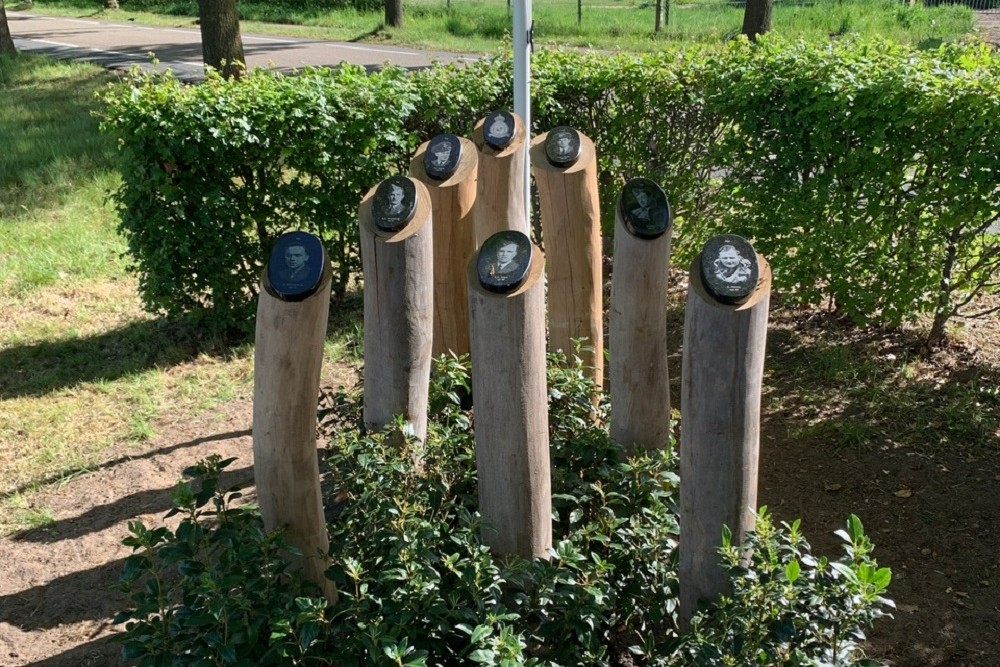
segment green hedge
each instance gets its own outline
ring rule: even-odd
[[[777,289],[794,302],[828,303],[858,321],[897,324],[927,312],[936,314],[935,336],[976,292],[995,287],[1000,238],[983,233],[997,219],[1000,142],[1000,59],[984,46],[949,46],[935,52],[918,52],[892,45],[843,42],[819,46],[764,40],[757,46],[737,41],[720,50],[696,49],[643,56],[541,51],[533,59],[534,132],[560,124],[576,126],[596,141],[605,229],[610,233],[614,201],[625,180],[641,174],[664,184],[676,213],[675,264],[687,263],[707,236],[722,229],[748,235],[775,266]],[[511,106],[509,56],[496,56],[463,67],[439,66],[408,75],[395,68],[364,76],[361,69],[309,70],[294,78],[257,72],[240,81],[211,80],[199,87],[142,75],[108,90],[105,126],[120,139],[124,179],[116,198],[148,308],[169,313],[202,312],[227,325],[248,323],[261,264],[278,232],[295,226],[320,232],[327,240],[339,271],[335,292],[341,295],[357,266],[355,209],[364,191],[393,171],[404,170],[418,142],[444,130],[469,135],[475,121],[494,108]]]

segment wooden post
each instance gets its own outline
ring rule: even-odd
[[[739,544],[754,526],[757,496],[760,406],[772,271],[764,258],[757,254],[759,277],[755,288],[741,305],[724,305],[708,294],[701,278],[700,255],[690,270],[683,340],[680,457],[680,598],[682,627],[687,628],[700,600],[711,600],[726,590],[728,579],[717,552],[721,545],[722,525],[730,527],[733,543]]]
[[[537,247],[531,246],[532,263],[524,282],[513,293],[501,294],[488,291],[481,286],[477,270],[477,253],[466,265],[472,335],[473,394],[476,400],[475,417],[476,454],[479,484],[480,511],[488,527],[484,527],[483,540],[496,554],[516,554],[527,558],[545,556],[552,542],[551,482],[549,456],[545,347],[543,257]]]
[[[432,354],[436,356],[451,351],[457,354],[469,354],[468,288],[463,272],[466,260],[476,249],[473,214],[476,192],[477,166],[477,153],[475,145],[469,139],[459,138],[461,145],[461,157],[454,173],[444,181],[437,181],[428,176],[424,166],[424,158],[429,142],[424,142],[418,149],[410,164],[410,175],[427,186],[432,207],[434,272],[433,291],[434,308]]]
[[[256,323],[254,367],[253,441],[255,483],[265,530],[284,529],[288,544],[298,549],[302,555],[292,557],[293,566],[301,569],[305,578],[317,584],[331,604],[337,601],[336,587],[324,574],[329,543],[320,488],[317,447],[317,413],[321,364],[330,302],[331,267],[324,252],[312,252],[311,261],[324,264],[319,289],[303,300],[293,301],[272,295],[267,269],[262,279]]]
[[[592,350],[581,355],[585,365],[593,369],[592,376],[598,387],[602,387],[604,364],[603,352],[602,257],[596,152],[592,140],[580,133],[580,156],[571,166],[563,168],[553,166],[546,157],[545,144],[548,132],[531,140],[530,158],[538,192],[544,245],[547,258],[549,345],[550,350],[563,350],[570,358],[573,353],[572,339],[584,338]]]
[[[501,150],[495,150],[484,141],[484,123],[486,119],[481,119],[474,128],[473,140],[478,150],[478,171],[475,210],[475,234],[477,247],[497,231],[515,230],[531,236],[525,209],[525,198],[523,190],[523,177],[525,166],[525,152],[524,147],[526,132],[523,122],[517,114],[511,114],[515,124],[513,137],[508,145]]]
[[[380,229],[373,223],[373,200],[377,187],[370,190],[360,203],[359,218],[364,285],[364,422],[369,429],[377,431],[390,424],[395,416],[404,415],[415,436],[422,440],[426,437],[428,390],[431,361],[431,345],[433,318],[433,249],[430,198],[426,186],[410,178],[415,188],[415,210],[411,220],[394,233]]]
[[[614,242],[614,262],[609,320],[611,415],[610,432],[612,439],[631,453],[636,449],[666,448],[669,442],[671,415],[667,358],[667,291],[671,237],[668,212],[663,211],[667,229],[656,238],[640,238],[627,228],[619,205],[617,209]]]

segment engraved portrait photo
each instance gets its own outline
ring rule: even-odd
[[[719,280],[726,283],[745,283],[751,279],[751,263],[749,259],[745,258],[733,244],[725,244],[720,247],[717,255],[713,262],[714,275]]]
[[[411,180],[404,176],[397,175],[383,181],[378,186],[373,197],[372,206],[372,220],[378,228],[387,231],[398,231],[411,220],[415,212],[416,196],[415,186]]]
[[[739,303],[751,294],[756,287],[759,275],[757,255],[750,243],[740,236],[733,234],[726,234],[713,237],[706,242],[701,254],[700,267],[702,282],[707,292],[718,301],[729,304]]]
[[[579,158],[581,147],[579,133],[574,129],[567,126],[559,126],[550,131],[545,142],[545,148],[546,156],[552,165],[560,167],[566,167],[571,165]]]
[[[326,259],[326,254],[321,241],[316,235],[302,231],[293,231],[282,235],[276,242],[266,267],[267,280],[265,286],[268,292],[282,300],[291,301],[301,300],[314,293],[320,284]]]
[[[445,180],[451,176],[457,168],[461,155],[461,142],[455,134],[439,134],[430,140],[423,159],[425,171],[430,177],[436,180]]]
[[[509,230],[499,232],[488,238],[483,244],[480,250],[477,267],[481,284],[488,290],[500,292],[513,291],[522,283],[528,271],[531,257],[531,244],[527,236],[520,232]]]
[[[303,283],[308,277],[310,272],[309,261],[309,256],[304,245],[300,243],[297,243],[286,246],[284,253],[284,259],[285,267],[278,272],[282,280],[288,283]]]
[[[635,178],[627,182],[622,191],[619,201],[619,213],[626,228],[632,235],[640,238],[651,239],[659,237],[668,229],[671,219],[670,207],[663,189],[654,181],[644,178]]]

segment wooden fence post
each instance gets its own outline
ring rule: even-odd
[[[669,442],[671,415],[667,358],[667,287],[671,246],[671,213],[665,193],[655,182],[639,177],[627,182],[617,204],[609,330],[611,407],[610,432],[612,439],[631,453],[636,449],[666,448]]]
[[[551,477],[549,455],[545,346],[543,256],[521,232],[509,231],[492,236],[466,264],[472,336],[473,394],[476,398],[475,431],[480,511],[484,520],[483,540],[496,554],[515,554],[528,558],[545,556],[552,542]],[[510,259],[514,274],[498,267]],[[510,258],[498,257],[509,248]]]
[[[400,176],[385,180],[366,194],[360,205],[359,220],[364,281],[364,422],[370,430],[378,431],[390,423],[396,415],[404,415],[415,436],[422,441],[426,436],[433,314],[433,247],[430,198],[427,189],[421,182]]]
[[[585,365],[592,369],[592,377],[599,388],[603,385],[603,328],[602,257],[596,152],[591,139],[571,128],[557,127],[531,141],[530,158],[538,192],[544,245],[548,259],[547,273],[548,295],[549,349],[562,350],[571,358],[573,351],[572,339],[584,338],[592,350],[581,355]]]
[[[718,556],[723,524],[730,528],[733,544],[739,544],[754,526],[756,510],[761,392],[772,272],[767,262],[739,237],[727,235],[710,239],[690,270],[683,339],[680,458],[680,598],[682,627],[687,628],[700,600],[711,600],[726,590],[728,578]]]
[[[317,584],[332,605],[337,599],[335,585],[324,575],[329,542],[321,496],[316,439],[320,374],[330,301],[331,267],[320,239],[304,232],[292,232],[279,238],[263,275],[256,320],[254,370],[253,438],[255,482],[265,530],[284,529],[288,544],[298,549],[302,555],[292,557],[293,566],[300,569],[307,579]]]
[[[468,289],[463,271],[466,260],[476,249],[473,214],[475,202],[478,158],[476,148],[472,141],[452,135],[439,135],[420,146],[410,163],[410,175],[426,185],[430,195],[434,231],[433,236],[434,275],[433,294],[434,306],[432,356],[437,356],[450,351],[460,355],[469,353]],[[443,137],[447,137],[453,147],[449,156],[442,161],[448,165],[441,170],[428,172],[427,164],[431,163],[430,156],[425,160],[429,147],[438,147]]]
[[[473,140],[478,150],[478,171],[475,210],[475,230],[477,247],[494,233],[505,230],[516,230],[530,236],[523,190],[525,152],[523,148],[527,133],[522,120],[518,115],[505,111],[496,111],[477,122],[474,129]]]

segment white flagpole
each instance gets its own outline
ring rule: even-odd
[[[526,128],[526,138],[523,149],[527,153],[532,140],[530,102],[530,59],[532,44],[532,37],[531,33],[533,28],[531,0],[513,0],[513,82],[514,110],[522,119]],[[525,223],[530,230],[530,160],[526,154],[523,162],[524,208],[527,219]]]

